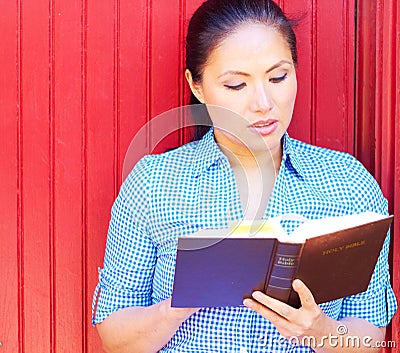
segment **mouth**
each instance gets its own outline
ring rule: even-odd
[[[249,126],[250,129],[264,136],[268,135],[274,132],[276,129],[278,125],[278,120],[273,119],[270,119],[266,120],[261,120],[256,122]]]
[[[263,121],[259,121],[251,125],[252,127],[257,128],[261,128],[269,126],[278,121],[270,119],[269,120]]]

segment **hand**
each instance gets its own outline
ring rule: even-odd
[[[335,332],[337,325],[337,321],[326,316],[321,309],[316,303],[311,292],[300,279],[293,280],[293,288],[299,295],[301,302],[301,307],[296,309],[259,291],[253,292],[252,296],[256,300],[250,299],[245,299],[243,303],[247,307],[255,311],[270,321],[284,337],[288,338],[295,336],[300,338],[303,336],[313,336],[317,339],[332,332]]]

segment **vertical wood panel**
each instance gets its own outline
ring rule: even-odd
[[[312,88],[313,50],[312,46],[313,24],[313,19],[312,0],[306,0],[290,1],[286,0],[284,3],[284,10],[288,17],[294,20],[298,20],[299,24],[295,29],[298,46],[298,65],[297,72],[298,90],[295,108],[291,124],[288,130],[291,136],[309,143],[311,142],[311,125],[313,112],[311,107],[312,105]]]
[[[16,60],[17,72],[17,152],[17,212],[16,211],[17,235],[18,283],[18,341],[20,350],[25,351],[25,323],[24,290],[24,256],[23,237],[24,231],[23,204],[23,150],[22,146],[23,140],[23,131],[22,127],[23,115],[23,105],[22,82],[22,7],[21,0],[17,1],[17,56]]]
[[[396,107],[395,87],[396,68],[398,64],[395,51],[396,47],[396,32],[392,30],[396,25],[394,14],[395,10],[392,3],[388,2],[378,1],[378,17],[377,30],[379,34],[377,38],[378,44],[378,53],[376,69],[377,90],[376,99],[380,103],[376,105],[375,118],[375,129],[376,133],[375,138],[376,142],[375,149],[375,176],[379,182],[386,197],[393,199],[394,156],[395,157],[393,141],[394,139],[395,111]],[[386,64],[382,65],[383,61]]]
[[[375,51],[374,55],[375,57],[375,72],[373,85],[375,88],[375,95],[374,99],[375,103],[375,110],[373,115],[374,123],[374,154],[375,156],[374,171],[373,175],[377,178],[378,182],[381,183],[382,161],[381,162],[382,154],[382,122],[389,117],[382,117],[383,102],[382,100],[384,92],[382,91],[383,77],[383,46],[383,26],[384,22],[383,15],[383,1],[376,1],[375,26]]]
[[[56,258],[55,254],[56,250],[56,240],[55,205],[56,201],[55,196],[55,187],[56,183],[55,176],[55,157],[56,133],[55,129],[56,123],[55,98],[55,87],[56,83],[55,72],[55,49],[56,45],[55,40],[55,0],[49,0],[49,50],[48,54],[49,58],[49,97],[48,108],[49,130],[49,165],[50,169],[49,176],[49,191],[50,195],[49,202],[49,259],[50,285],[49,293],[50,297],[50,340],[49,344],[51,353],[56,352],[57,346],[57,341],[56,322],[57,318],[56,285]]]
[[[81,180],[82,186],[81,191],[82,203],[81,207],[82,213],[82,267],[83,271],[82,276],[82,286],[84,290],[84,295],[82,299],[82,333],[83,337],[82,346],[82,353],[88,353],[91,346],[95,351],[101,351],[98,336],[95,336],[97,340],[92,339],[95,333],[91,326],[91,300],[92,286],[90,286],[90,279],[93,279],[93,274],[96,273],[96,266],[90,262],[88,247],[89,248],[87,225],[88,221],[87,212],[87,0],[81,0],[81,23],[80,27],[81,35],[81,135],[82,139],[81,148]],[[91,266],[91,272],[89,269],[89,262]]]
[[[343,50],[342,58],[343,62],[343,91],[344,117],[346,120],[343,143],[341,150],[345,151],[354,155],[355,151],[355,75],[356,77],[355,70],[356,24],[355,14],[356,8],[356,0],[343,0],[342,20],[343,24],[342,40]]]
[[[117,175],[115,143],[116,134],[115,117],[115,104],[114,85],[118,83],[115,76],[115,50],[114,46],[115,36],[115,2],[111,0],[104,1],[86,0],[87,27],[86,38],[87,53],[86,58],[86,107],[86,129],[85,136],[86,146],[85,150],[87,163],[85,167],[85,208],[87,243],[86,255],[88,259],[87,265],[88,281],[87,285],[88,291],[87,305],[88,317],[91,312],[91,299],[95,284],[98,280],[97,273],[97,267],[101,266],[104,253],[105,241],[110,215],[110,209],[117,192]],[[89,352],[97,352],[101,351],[98,337],[95,328],[89,328],[86,346]],[[130,85],[135,85],[137,81],[132,81]],[[133,117],[136,112],[130,111]],[[140,38],[134,38],[138,40],[140,44]]]
[[[153,1],[151,15],[151,85],[150,96],[150,119],[172,108],[177,107],[180,100],[178,95],[179,89],[181,64],[179,52],[180,48],[179,33],[180,23],[180,0],[170,0],[168,1]],[[156,153],[163,152],[168,148],[172,148],[178,146],[179,142],[179,134],[177,130],[176,132],[165,138],[165,140],[153,151]],[[157,120],[157,124],[150,124],[150,135],[152,147],[156,145],[158,141],[152,139],[153,135],[152,130],[157,129],[167,130],[171,123],[167,120]],[[178,125],[178,120],[175,125]],[[173,116],[177,119],[179,117]]]
[[[398,64],[400,60],[400,1],[398,0],[393,2],[393,14],[394,20],[393,29],[395,41],[393,48],[395,51],[395,58],[394,63],[397,63],[394,68],[393,82],[394,84],[393,91],[395,108],[394,113],[394,123],[393,130],[394,134],[393,138],[394,152],[394,187],[393,210],[395,215],[400,215],[400,123],[400,68]],[[398,220],[394,223],[393,230],[393,267],[392,265],[393,272],[392,281],[395,293],[397,298],[400,299],[400,221]],[[399,311],[395,316],[392,323],[392,338],[399,346],[400,342],[400,316]]]
[[[145,44],[147,35],[146,20],[146,16],[148,9],[148,5],[146,0],[142,0],[134,2],[121,1],[120,48],[120,94],[119,101],[120,107],[119,112],[120,129],[119,148],[120,150],[118,170],[122,171],[125,153],[132,139],[137,131],[144,126],[150,117],[145,114],[147,114],[146,101],[147,97],[146,90],[147,86],[146,79],[146,70],[147,66],[146,61],[147,49]],[[118,183],[120,183],[122,176],[118,175]]]
[[[151,105],[151,118],[171,108],[176,107],[179,100],[178,95],[178,80],[180,67],[179,56],[179,41],[178,37],[179,25],[179,0],[171,1],[152,1],[151,24],[151,67],[152,89],[150,93]]]
[[[2,72],[0,76],[0,107],[2,107],[2,116],[0,120],[0,130],[2,134],[0,141],[0,158],[1,162],[0,175],[0,212],[1,216],[0,229],[0,281],[2,285],[0,291],[0,318],[0,340],[1,344],[0,351],[5,352],[16,352],[22,348],[18,343],[19,332],[18,295],[18,260],[18,244],[17,239],[18,229],[17,222],[18,168],[18,117],[17,112],[18,66],[16,66],[17,57],[18,10],[16,1],[4,3],[0,15],[0,48],[1,68]]]
[[[400,195],[395,183],[396,173],[400,166],[398,158],[400,151],[394,142],[400,138],[397,134],[400,118],[398,107],[400,89],[398,77],[399,73],[399,56],[398,47],[399,37],[398,26],[399,15],[397,11],[397,1],[377,1],[377,10],[376,43],[377,49],[376,66],[376,99],[378,104],[375,105],[375,169],[374,174],[381,186],[384,194],[389,199],[389,213],[397,212],[397,201]],[[392,269],[395,293],[399,298],[399,271],[397,266],[399,257],[398,246],[399,229],[400,221],[396,218],[392,227],[392,243],[393,249],[390,258],[393,265]],[[398,344],[399,318],[398,312],[392,322],[391,329],[387,334],[387,340],[396,339]],[[391,352],[387,348],[384,352]]]
[[[21,49],[22,61],[22,74],[21,91],[23,95],[23,140],[22,149],[23,171],[23,216],[24,271],[23,275],[24,281],[25,336],[25,346],[24,353],[51,352],[52,326],[51,316],[55,309],[52,305],[51,271],[52,265],[51,260],[50,237],[51,233],[53,197],[51,185],[54,181],[52,173],[52,159],[51,122],[49,116],[51,89],[49,85],[49,78],[52,74],[50,62],[50,39],[52,35],[49,20],[51,21],[50,10],[51,5],[48,0],[39,0],[34,2],[22,1],[22,45]]]
[[[376,2],[370,2],[360,1],[358,4],[357,29],[357,54],[356,59],[357,73],[355,86],[356,88],[356,134],[355,139],[356,143],[355,154],[357,158],[361,160],[366,168],[372,173],[374,172],[375,162],[374,143],[370,143],[374,140],[375,135],[373,118],[375,110],[375,92],[374,88],[375,76],[375,56],[376,52],[375,29],[376,20],[375,16],[376,12]]]
[[[334,7],[330,1],[314,2],[317,7],[316,24],[313,30],[316,37],[316,44],[313,50],[317,50],[316,63],[316,77],[313,83],[316,90],[315,130],[316,134],[314,143],[321,146],[328,147],[352,153],[353,149],[354,130],[353,123],[354,116],[353,100],[354,70],[353,66],[354,58],[354,14],[354,1],[336,1]]]
[[[71,2],[55,0],[53,13],[54,33],[54,120],[54,220],[55,224],[54,243],[55,268],[53,273],[55,286],[55,308],[54,327],[55,333],[54,342],[55,352],[67,351],[76,352],[82,351],[83,326],[82,317],[83,303],[87,294],[82,286],[82,210],[81,149],[82,136],[81,123],[81,3],[77,1]]]
[[[185,62],[186,58],[185,51],[186,42],[185,40],[187,32],[189,22],[195,10],[200,6],[203,1],[201,0],[182,0],[182,17],[181,32],[183,36],[181,44],[181,49],[184,54],[181,59],[182,61],[181,68],[182,72],[181,74],[180,83],[183,87],[179,91],[183,93],[182,101],[182,105],[189,105],[191,92],[188,84],[184,75],[184,70],[186,67]],[[193,138],[193,134],[191,133],[190,128],[182,131],[180,139],[184,143],[189,142]],[[186,121],[183,117],[182,126],[186,125],[191,122]]]
[[[399,107],[400,88],[399,51],[400,35],[399,27],[400,21],[399,2],[396,0],[391,1],[358,2],[358,46],[356,99],[357,113],[356,120],[357,132],[356,155],[376,178],[389,202],[389,212],[397,214],[399,208],[400,176],[399,122],[400,118]],[[395,217],[392,228],[392,250],[389,254],[392,276],[393,288],[398,299],[400,294],[399,279],[399,245],[400,221]],[[399,314],[397,312],[388,328],[386,337],[389,341],[395,339],[399,345]],[[388,348],[384,352],[392,351]]]

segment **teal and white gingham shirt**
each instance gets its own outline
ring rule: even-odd
[[[242,218],[243,212],[232,169],[227,159],[214,141],[213,128],[200,141],[192,142],[164,154],[147,156],[140,160],[122,186],[118,197],[113,205],[103,269],[99,270],[99,283],[96,289],[93,302],[93,325],[100,322],[112,313],[122,308],[133,306],[148,306],[171,297],[178,236],[190,234],[202,228],[228,227],[228,221]],[[377,183],[361,164],[351,155],[314,146],[292,139],[286,133],[283,138],[283,159],[264,218],[290,213],[296,213],[310,219],[371,211],[387,214],[387,201],[383,196]],[[184,322],[161,352],[311,352],[312,348],[292,344],[281,336],[272,324],[254,311],[242,307],[203,308]],[[387,236],[367,292],[319,305],[326,314],[335,319],[352,316],[364,319],[380,327],[386,326],[396,311],[397,304],[389,280],[388,260],[389,240]],[[294,229],[294,224],[288,222],[283,225],[289,233]]]

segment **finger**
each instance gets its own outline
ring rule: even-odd
[[[297,310],[288,305],[259,291],[255,291],[252,295],[255,300],[256,300],[273,311],[277,313],[281,316],[289,320],[295,315],[295,311]]]
[[[314,309],[317,305],[311,292],[308,288],[301,280],[297,279],[295,279],[292,284],[293,288],[298,294],[300,298],[301,304],[302,307],[306,309]]]
[[[283,317],[279,315],[279,314],[255,300],[251,299],[245,299],[243,302],[244,305],[249,308],[255,311],[271,322],[276,328],[285,327],[288,323],[288,321]]]

